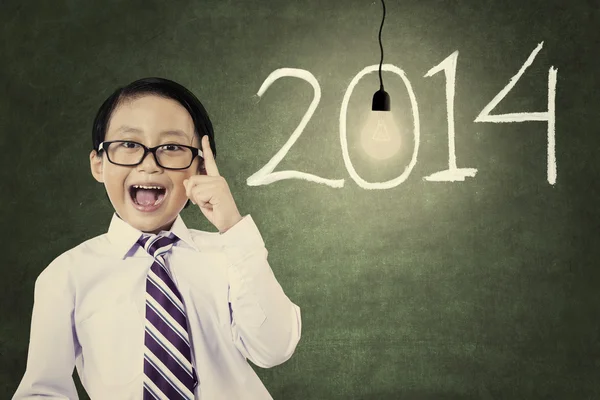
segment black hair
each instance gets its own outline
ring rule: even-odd
[[[215,158],[217,155],[212,124],[208,115],[203,105],[194,94],[182,85],[171,80],[157,77],[150,77],[137,80],[115,90],[103,103],[99,109],[94,120],[92,130],[92,142],[93,150],[98,150],[100,144],[104,141],[106,134],[113,112],[118,106],[127,101],[134,100],[143,96],[152,95],[174,100],[183,106],[189,113],[193,121],[195,129],[194,133],[197,137],[200,143],[203,136],[208,135],[212,152]],[[199,168],[202,174],[206,174],[203,159]],[[184,208],[189,206],[190,202],[189,199]]]

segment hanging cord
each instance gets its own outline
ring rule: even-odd
[[[384,0],[381,0],[381,1],[383,8],[383,16],[379,32],[379,42],[381,53],[381,59],[379,67],[379,71],[380,89],[383,90],[384,88],[382,78],[382,70],[383,58],[384,56],[382,43],[381,39],[381,35],[383,26],[385,19],[386,12]]]

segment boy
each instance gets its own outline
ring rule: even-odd
[[[300,309],[289,300],[273,275],[262,238],[250,215],[241,217],[225,180],[219,174],[214,158],[216,153],[211,122],[202,105],[192,93],[178,83],[158,78],[140,79],[114,92],[100,108],[93,124],[93,149],[90,154],[91,172],[97,181],[103,183],[115,211],[107,233],[91,239],[57,257],[36,279],[27,368],[13,399],[45,398],[58,399],[78,399],[72,373],[75,365],[85,390],[93,400],[173,399],[272,399],[246,359],[265,369],[280,364],[291,357],[300,338],[301,328]],[[179,214],[190,199],[220,232],[211,233],[187,228]]]

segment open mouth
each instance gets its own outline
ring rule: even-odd
[[[160,205],[164,200],[166,196],[166,188],[161,186],[149,185],[132,185],[129,189],[130,195],[133,203],[139,206],[146,207],[154,207]]]

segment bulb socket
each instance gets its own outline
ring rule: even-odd
[[[372,111],[390,111],[390,97],[388,93],[382,88],[376,92],[373,96],[372,103]]]

